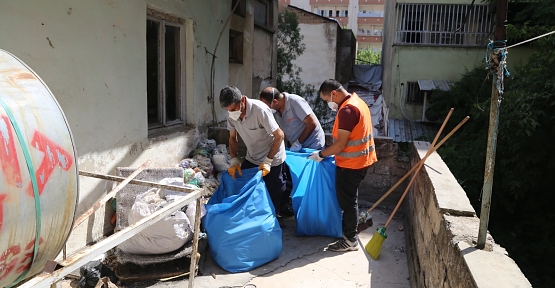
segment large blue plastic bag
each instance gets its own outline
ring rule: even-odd
[[[337,238],[342,238],[342,225],[341,210],[338,204],[335,186],[335,171],[336,167],[334,157],[326,157],[320,163],[306,158],[315,150],[309,149],[304,149],[299,152],[286,151],[286,162],[290,169],[293,186],[292,195],[292,204],[296,219],[296,236],[325,236]]]
[[[228,172],[222,173],[220,185],[206,205],[207,213],[203,218],[203,223],[206,230],[212,259],[221,267],[230,272],[243,272],[253,269],[277,258],[282,251],[282,231],[277,220],[274,208],[262,177],[262,172],[257,167],[243,170],[243,176],[237,175],[235,181]]]

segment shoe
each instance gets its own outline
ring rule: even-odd
[[[357,240],[355,237],[354,241],[351,241],[344,236],[340,239],[328,245],[327,248],[328,251],[340,252],[351,251],[357,251],[358,249],[358,245]]]

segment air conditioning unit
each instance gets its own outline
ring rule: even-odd
[[[431,105],[429,102],[430,92],[425,92],[424,95],[423,104],[422,117],[421,121],[424,122],[435,123],[439,122],[441,117],[435,113],[434,113],[430,111]]]

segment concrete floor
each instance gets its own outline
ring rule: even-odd
[[[402,229],[402,219],[396,216],[390,224],[387,231],[388,238],[384,241],[378,260],[374,260],[365,252],[364,247],[371,238],[377,227],[383,227],[392,211],[386,208],[382,210],[377,209],[372,212],[373,225],[359,234],[359,250],[350,252],[329,252],[322,249],[335,239],[324,237],[295,237],[294,218],[284,219],[283,236],[283,248],[279,257],[273,261],[248,272],[238,273],[230,273],[220,268],[208,256],[202,270],[204,275],[194,277],[194,287],[203,288],[229,288],[233,287],[266,288],[280,287],[297,288],[315,287],[322,288],[330,287],[337,288],[361,287],[384,288],[399,288],[410,287],[409,275],[405,247],[405,238]],[[188,287],[188,278],[163,282],[135,283],[121,287]]]

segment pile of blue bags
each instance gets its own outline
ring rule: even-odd
[[[233,179],[227,172],[223,172],[221,176],[220,185],[206,205],[207,213],[202,220],[208,236],[208,242],[212,259],[221,267],[230,272],[241,272],[248,271],[276,259],[282,251],[282,231],[277,220],[275,210],[260,171],[256,167],[243,170],[243,175]],[[311,152],[307,149],[300,152],[293,152],[287,151],[286,163],[290,169],[293,186],[291,194],[294,213],[296,218],[296,236],[324,236],[340,238],[342,234],[341,223],[341,211],[338,205],[335,190],[335,163],[333,157],[327,157],[320,163],[307,159]]]

